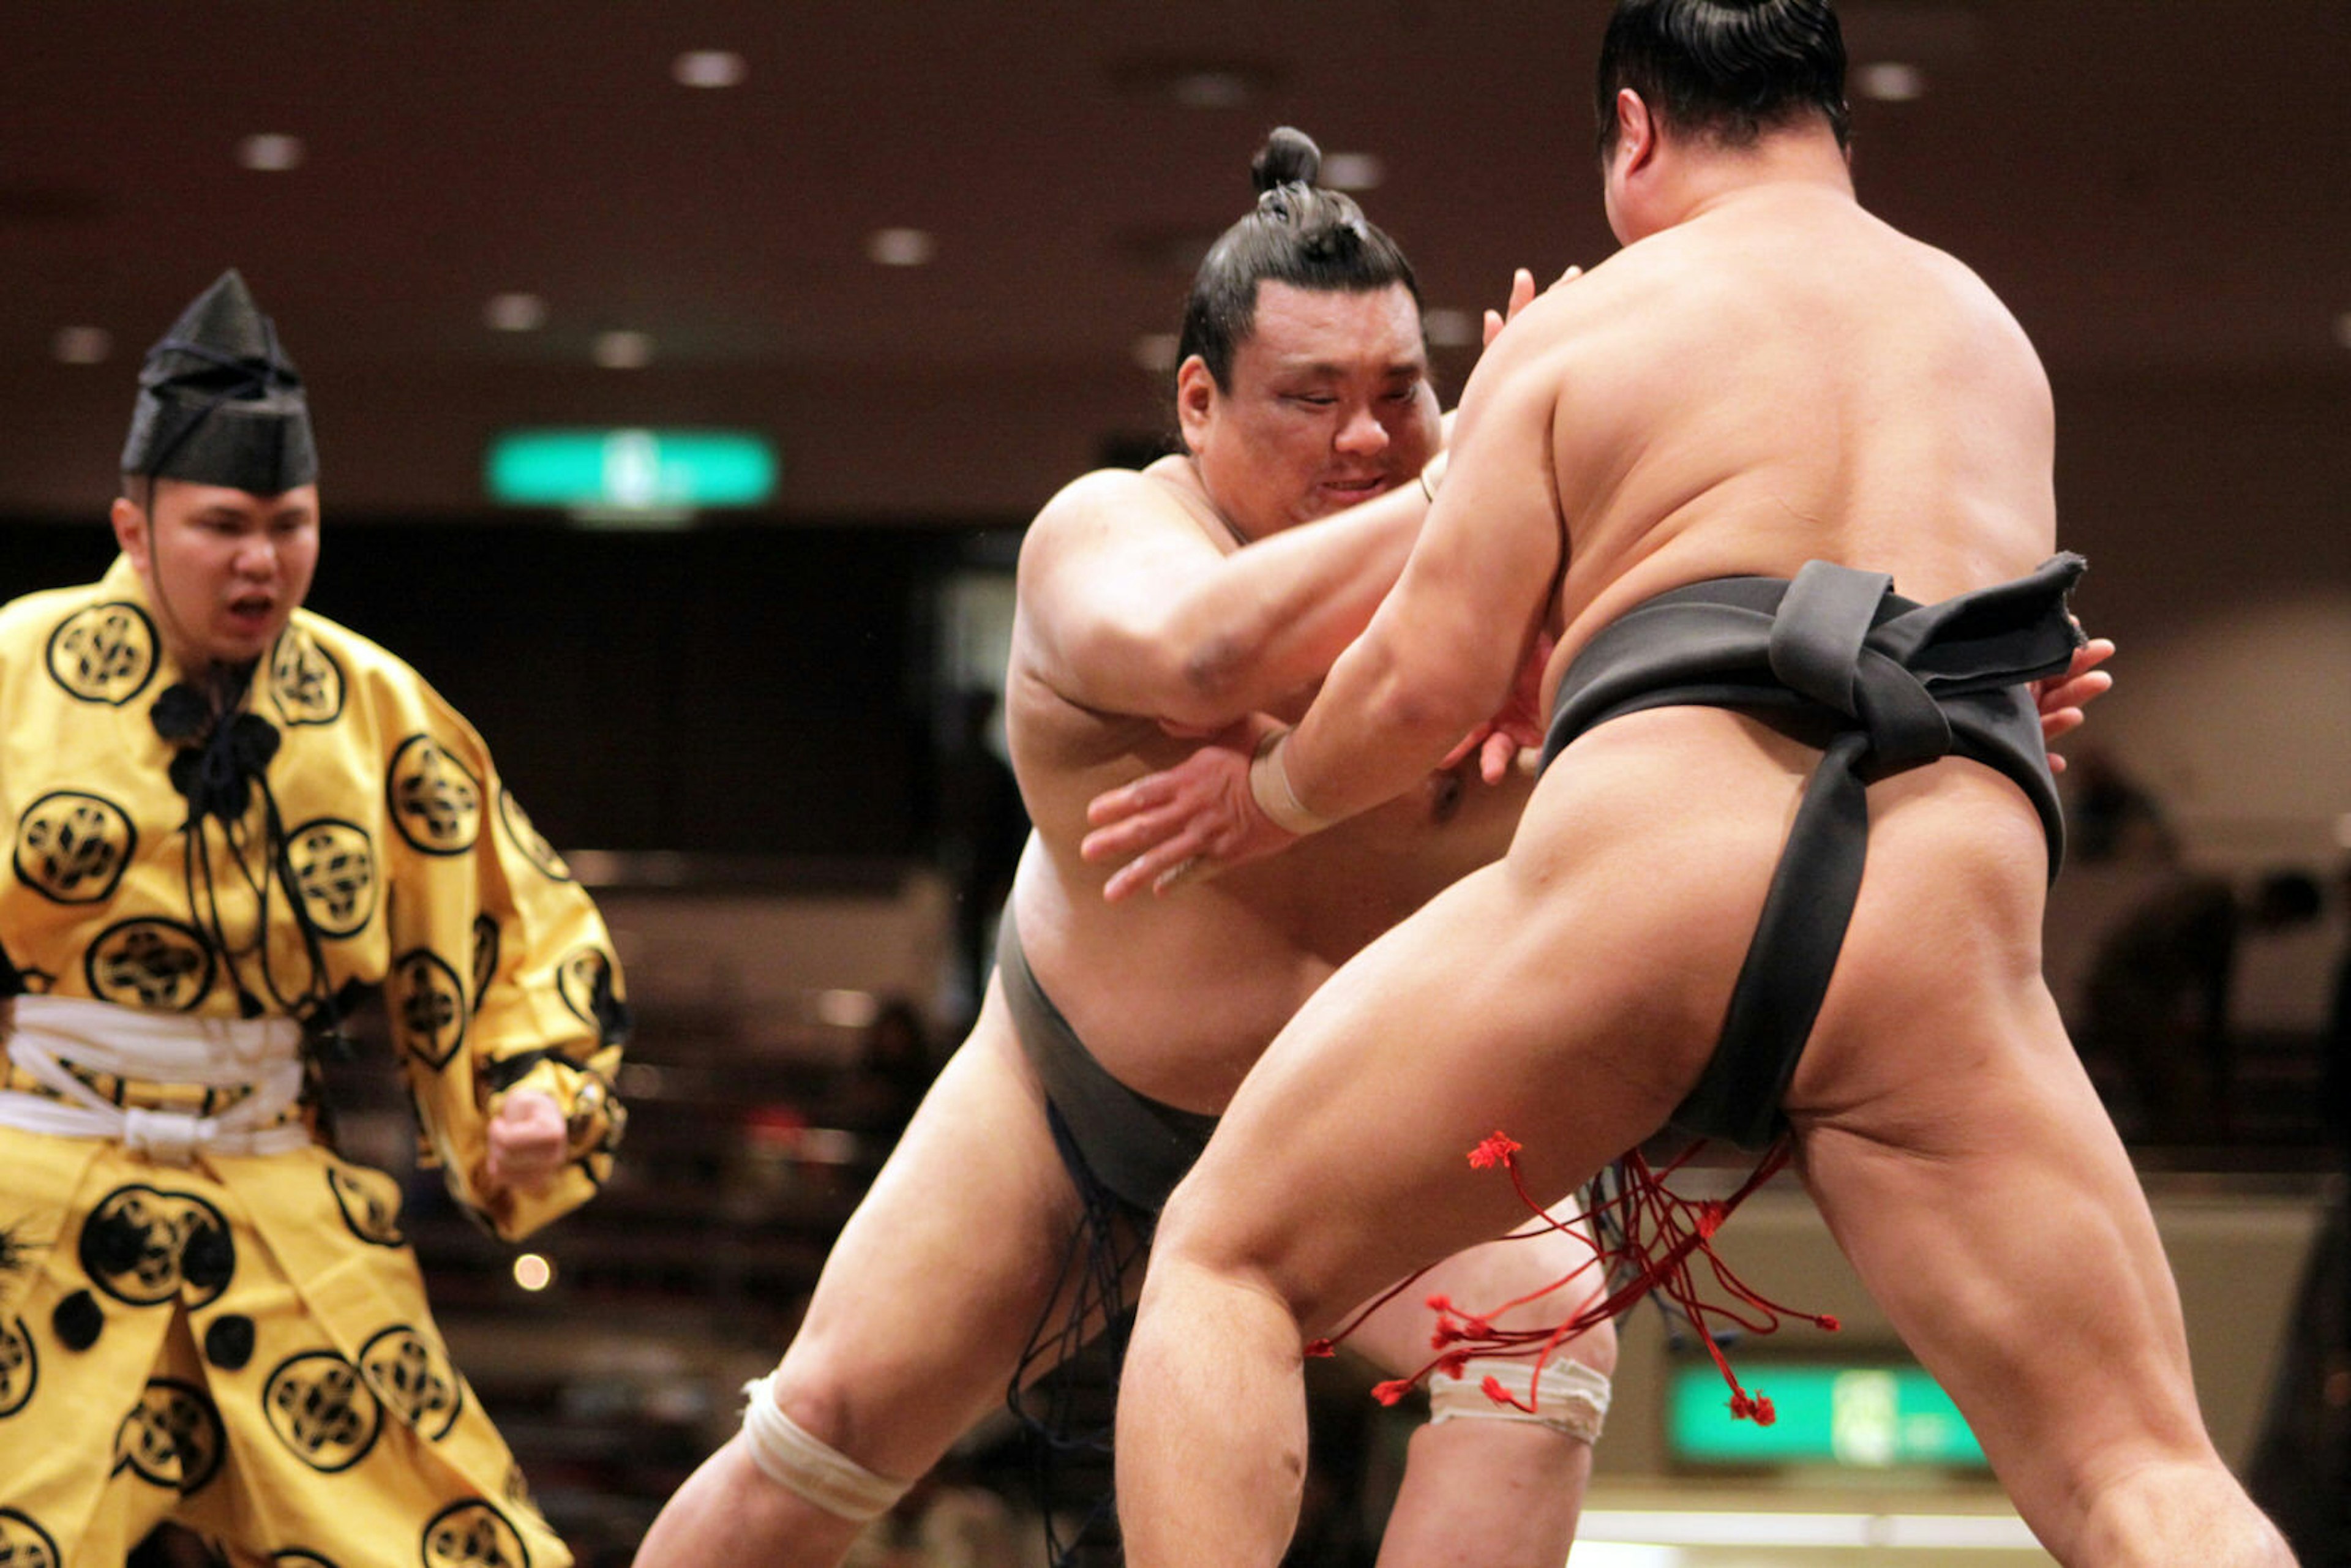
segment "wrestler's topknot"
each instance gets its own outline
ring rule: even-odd
[[[1187,301],[1178,347],[1178,362],[1198,354],[1219,386],[1228,386],[1232,354],[1253,332],[1259,285],[1270,279],[1308,289],[1368,293],[1402,283],[1419,305],[1419,290],[1408,262],[1392,240],[1368,221],[1351,196],[1315,184],[1322,160],[1316,142],[1294,127],[1273,130],[1250,163],[1253,184],[1259,194],[1255,208],[1219,236],[1200,266]]]
[[[1286,183],[1311,186],[1319,174],[1321,152],[1312,139],[1295,128],[1285,126],[1275,129],[1251,161],[1251,172],[1256,190],[1269,194]]]

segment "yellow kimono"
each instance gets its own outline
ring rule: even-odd
[[[0,1563],[112,1568],[157,1521],[173,1517],[221,1542],[237,1563],[393,1568],[549,1568],[570,1560],[528,1501],[509,1452],[444,1350],[400,1224],[397,1183],[341,1159],[316,1134],[295,1015],[379,985],[419,1120],[422,1148],[459,1202],[503,1238],[517,1239],[588,1199],[607,1174],[622,1113],[610,1088],[626,1024],[619,968],[598,912],[504,786],[475,731],[405,664],[348,629],[299,611],[256,670],[242,709],[277,732],[264,780],[193,846],[186,782],[202,748],[159,734],[157,702],[180,681],[135,570],[120,559],[98,584],[26,596],[0,609],[0,996],[5,1079],[0,1079]],[[486,1124],[507,1093],[548,1092],[569,1118],[570,1161],[544,1189],[498,1192],[486,1179]]]

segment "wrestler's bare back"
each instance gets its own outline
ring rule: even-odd
[[[1453,882],[1501,855],[1529,789],[1521,777],[1486,785],[1472,764],[1427,777],[1420,787],[1269,862],[1239,868],[1175,897],[1105,904],[1101,889],[1111,870],[1080,859],[1087,803],[1098,793],[1180,761],[1198,742],[1168,735],[1154,718],[1090,708],[1058,690],[1035,653],[1034,605],[1021,602],[1008,671],[1006,726],[1017,772],[1035,830],[1012,895],[1026,952],[1040,983],[1097,1057],[1130,1087],[1186,1109],[1219,1112],[1263,1049],[1338,966]],[[1178,459],[1134,482],[1181,492],[1206,549],[1236,549]],[[1302,688],[1276,717],[1294,719],[1312,693]]]
[[[2027,572],[2054,549],[2053,422],[2047,380],[2022,329],[1984,284],[1954,258],[1897,233],[1840,193],[1799,184],[1752,189],[1636,244],[1531,308],[1502,340],[1515,353],[1498,371],[1545,378],[1557,389],[1550,440],[1569,561],[1553,614],[1562,637],[1553,676],[1592,632],[1639,601],[1679,584],[1738,572],[1787,576],[1815,557],[1893,573],[1897,592],[1927,601]]]
[[[1756,186],[1637,243],[1522,314],[1489,354],[1495,401],[1546,396],[1552,517],[1564,560],[1547,613],[1559,644],[1544,682],[1545,700],[1583,643],[1629,608],[1669,588],[1730,574],[1789,577],[1813,558],[1892,573],[1897,593],[1926,602],[2026,573],[2054,549],[2053,423],[2047,381],[2023,331],[1980,279],[1949,256],[1900,235],[1834,190],[1799,184]],[[1743,881],[1759,895],[1815,751],[1729,710],[1677,706],[1614,720],[1581,739],[1540,787],[1510,856],[1520,878],[1546,879],[1568,865],[1593,890],[1617,879],[1649,914],[1653,951],[1683,977],[1711,972],[1726,988],[1752,921],[1724,916],[1722,887]],[[1889,956],[1927,931],[1945,942],[1963,921],[2032,958],[2047,867],[2037,821],[2021,791],[1977,764],[1949,759],[1873,788],[1872,893],[1856,915],[1852,955]],[[1801,1103],[1838,1056],[1823,1029],[1790,1103]],[[1723,997],[1698,984],[1687,1039],[1708,1041]],[[1462,453],[1478,442],[1475,382],[1465,400]]]

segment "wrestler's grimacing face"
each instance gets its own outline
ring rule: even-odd
[[[1253,331],[1234,351],[1228,389],[1208,385],[1206,411],[1186,421],[1186,432],[1208,494],[1243,532],[1252,538],[1337,512],[1412,479],[1440,445],[1439,418],[1417,307],[1402,284],[1371,291],[1311,290],[1270,280],[1259,286]]]

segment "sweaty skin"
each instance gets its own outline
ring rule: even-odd
[[[1971,273],[1861,210],[1826,122],[1805,118],[1740,151],[1657,133],[1627,91],[1606,183],[1623,252],[1521,314],[1486,356],[1465,394],[1449,473],[1407,570],[1281,749],[1290,790],[1312,812],[1342,818],[1410,788],[1466,724],[1492,710],[1538,629],[1557,636],[1544,692],[1595,629],[1662,589],[1730,573],[1788,577],[1815,557],[1893,573],[1898,592],[1925,602],[2026,573],[2054,549],[2050,391],[2022,331]],[[1667,707],[1612,721],[1576,741],[1541,779],[1505,860],[1472,873],[1353,960],[1305,1006],[1254,1071],[1163,1220],[1120,1411],[1118,1481],[1128,1559],[1136,1568],[1276,1563],[1290,1530],[1304,1437],[1295,1346],[1377,1283],[1509,1220],[1510,1186],[1468,1171],[1464,1153],[1507,1127],[1536,1191],[1565,1191],[1660,1126],[1708,1059],[1813,750],[1732,711]],[[2176,1292],[2130,1165],[2065,1038],[2040,972],[2047,852],[2022,793],[1977,763],[1946,758],[1873,786],[1867,875],[1836,974],[1787,1101],[1803,1178],[1863,1280],[1968,1417],[2025,1519],[2066,1563],[2279,1563],[2288,1554],[2214,1455],[2195,1406]],[[1123,853],[1169,836],[1235,865],[1296,843],[1250,806],[1243,751],[1211,746],[1166,779],[1102,803],[1097,853]]]
[[[1040,513],[1022,548],[1005,714],[1016,768],[1034,829],[1011,898],[1036,977],[1099,1060],[1134,1090],[1191,1111],[1218,1112],[1272,1037],[1342,962],[1449,883],[1501,853],[1528,789],[1524,779],[1479,783],[1475,761],[1438,773],[1277,864],[1248,868],[1175,899],[1107,906],[1102,870],[1079,854],[1090,798],[1183,758],[1205,713],[1298,715],[1318,676],[1390,588],[1428,507],[1416,477],[1440,439],[1416,308],[1407,291],[1311,292],[1267,282],[1227,390],[1195,359],[1178,372],[1179,413],[1191,455],[1077,479]],[[902,1479],[921,1475],[970,1424],[997,1406],[1052,1293],[1079,1211],[1044,1119],[1042,1095],[994,982],[971,1036],[953,1056],[836,1248],[773,1387],[792,1419],[871,1471]],[[1540,1427],[1459,1419],[1417,1431],[1379,1560],[1389,1568],[1473,1562],[1502,1568],[1557,1568],[1572,1541],[1591,1448]],[[639,1568],[725,1561],[835,1563],[859,1531],[758,1475],[738,1434],[674,1497],[640,1551]],[[1546,1285],[1590,1257],[1576,1241],[1552,1238],[1467,1247],[1350,1342],[1390,1373],[1411,1373],[1430,1358],[1428,1292],[1496,1303]],[[1614,1364],[1614,1334],[1597,1333],[1573,1353],[1604,1373]]]

